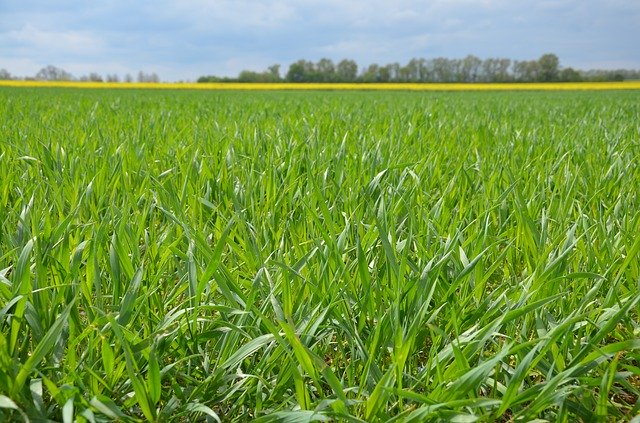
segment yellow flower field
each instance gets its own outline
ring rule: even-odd
[[[77,88],[151,89],[187,89],[210,90],[369,90],[412,91],[527,91],[604,90],[640,90],[640,81],[608,82],[554,83],[410,83],[117,83],[95,82],[2,80],[0,86],[23,87],[54,87]]]

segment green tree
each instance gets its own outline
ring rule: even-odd
[[[453,78],[453,67],[450,59],[442,57],[434,58],[432,62],[433,70],[433,77],[435,82],[452,82]]]
[[[317,74],[317,80],[324,82],[330,82],[336,80],[336,71],[335,66],[332,60],[327,58],[322,58],[316,65],[315,69]]]
[[[540,71],[539,76],[539,80],[543,82],[548,82],[557,81],[559,76],[559,58],[554,54],[548,53],[540,57],[538,61]]]
[[[336,67],[336,76],[339,82],[354,82],[357,78],[358,70],[358,66],[356,62],[352,60],[344,59],[339,62]]]
[[[271,65],[266,71],[262,72],[256,72],[252,71],[244,70],[240,73],[237,79],[238,82],[248,82],[252,83],[256,82],[267,83],[278,82],[280,81],[279,72],[279,65]]]
[[[559,74],[559,80],[563,82],[578,82],[583,80],[582,75],[576,70],[570,67],[561,70]]]
[[[473,55],[467,55],[462,61],[460,70],[463,81],[468,82],[476,82],[478,79],[482,63],[481,59]]]
[[[420,74],[421,64],[419,59],[414,58],[409,61],[405,67],[407,77],[407,81],[416,82],[420,80]]]
[[[513,67],[513,71],[514,79],[519,82],[532,82],[540,80],[540,66],[539,61],[533,60],[531,61],[518,61],[514,62]]]
[[[391,79],[392,65],[386,65],[379,68],[377,82],[389,82]]]
[[[365,82],[379,82],[380,72],[380,66],[379,65],[374,63],[374,64],[369,65],[365,70],[362,75],[362,81]]]
[[[280,64],[275,64],[268,67],[268,72],[270,75],[273,82],[279,81],[281,80],[280,75]]]
[[[316,73],[315,66],[312,62],[302,59],[290,65],[289,69],[286,76],[286,80],[289,82],[311,82],[316,81]]]

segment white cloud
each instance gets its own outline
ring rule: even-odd
[[[198,31],[214,31],[218,32],[223,28],[227,30],[243,29],[254,30],[266,30],[279,28],[291,21],[295,16],[295,8],[288,2],[283,1],[219,0],[214,1],[200,0],[185,0],[187,1],[161,3],[151,13],[164,19],[177,19],[189,24],[189,27]]]
[[[81,54],[94,54],[99,53],[104,47],[103,42],[94,34],[86,31],[64,30],[53,31],[49,30],[42,30],[33,26],[29,23],[17,30],[8,31],[3,37],[8,45],[15,45],[22,46],[35,51],[42,50],[50,53],[53,52]]]

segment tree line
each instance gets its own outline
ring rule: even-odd
[[[426,83],[432,82],[439,83],[462,82],[468,83],[491,82],[564,82],[640,80],[640,70],[619,69],[615,70],[579,70],[569,67],[561,67],[559,57],[548,52],[536,60],[517,61],[506,58],[492,58],[480,59],[472,54],[460,59],[453,59],[441,57],[429,59],[414,58],[404,65],[396,62],[383,65],[374,63],[362,68],[353,60],[345,59],[335,63],[330,59],[323,58],[316,62],[301,59],[291,64],[285,74],[281,76],[281,66],[276,64],[261,72],[242,70],[237,77],[200,76],[196,82],[256,82],[267,83],[290,82],[333,82],[392,83],[403,82]],[[0,69],[0,79],[16,79],[54,81],[121,82],[160,82],[160,77],[154,72],[139,71],[135,78],[130,74],[126,74],[121,78],[116,74],[108,74],[104,75],[94,72],[77,77],[63,69],[49,64],[37,72],[34,76],[16,77],[5,69]]]
[[[404,65],[395,62],[384,65],[372,64],[361,69],[354,60],[345,59],[335,64],[331,59],[323,58],[316,62],[301,59],[291,64],[284,76],[280,76],[280,64],[273,65],[263,72],[244,70],[235,78],[211,76],[201,76],[197,82],[260,82],[264,83],[279,82],[361,82],[365,83],[374,82],[380,83],[421,82],[449,83],[454,82],[476,83],[481,82],[569,82],[592,81],[618,81],[634,79],[640,79],[640,70],[577,70],[570,67],[561,67],[559,57],[548,52],[536,60],[517,61],[506,58],[488,58],[483,60],[471,54],[459,60],[441,57],[429,59],[414,58]]]
[[[126,73],[122,79],[116,74],[107,74],[103,76],[95,71],[88,74],[77,77],[63,69],[53,65],[49,65],[39,70],[34,76],[21,77],[13,76],[10,72],[5,69],[0,69],[0,80],[9,80],[14,79],[19,80],[58,81],[102,82],[123,82],[127,83],[136,82],[150,82],[155,83],[160,82],[160,77],[155,72],[147,73],[143,71],[139,71],[135,78],[130,74]]]

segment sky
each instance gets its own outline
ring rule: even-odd
[[[325,56],[337,62],[345,58],[356,60],[361,68],[370,64],[406,63],[412,58],[461,58],[471,53],[481,58],[502,57],[518,60],[536,59],[546,53],[558,54],[561,66],[582,69],[640,69],[640,0],[634,0],[352,0],[101,0],[0,0],[0,66],[16,76],[32,76],[49,64],[65,69],[77,77],[93,72],[136,76],[138,71],[155,72],[165,81],[194,80],[203,75],[236,76],[243,69],[261,71],[273,64],[281,64],[283,75],[290,64],[300,59],[316,61]]]

